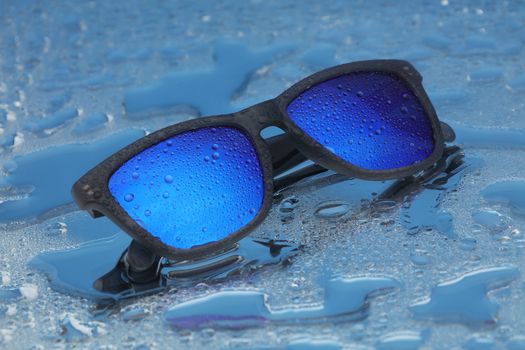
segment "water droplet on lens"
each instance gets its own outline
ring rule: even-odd
[[[163,198],[168,198],[169,197],[169,193],[168,192],[164,192],[163,194]]]
[[[164,179],[165,182],[168,183],[168,184],[173,182],[173,177],[170,175],[166,175]]]
[[[213,144],[212,147],[213,150],[218,150],[219,149],[219,145],[217,144]]]
[[[359,91],[355,94],[359,97],[361,97],[365,94],[361,91]]]
[[[151,215],[151,211],[149,210],[145,210],[144,215],[148,217]]]
[[[407,100],[409,97],[410,96],[406,93],[405,93],[402,95],[403,99]]]
[[[217,152],[215,152],[212,154],[212,158],[216,160],[220,157],[220,154]]]
[[[124,197],[124,199],[126,202],[130,202],[134,199],[134,195],[130,193],[128,195],[127,193]]]
[[[402,106],[400,109],[401,112],[404,113],[408,113],[408,108],[406,106]]]
[[[134,179],[138,179],[139,175],[139,173],[135,172],[132,173],[132,178]]]

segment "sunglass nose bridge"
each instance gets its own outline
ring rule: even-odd
[[[237,118],[238,116],[240,123],[244,120],[249,120],[254,132],[254,133],[258,134],[264,129],[270,126],[276,126],[284,130],[284,125],[282,121],[283,117],[282,113],[278,107],[277,103],[273,99],[264,101],[258,104],[234,114]]]

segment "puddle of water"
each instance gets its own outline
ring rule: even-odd
[[[441,209],[440,206],[443,199],[449,192],[454,191],[460,180],[465,174],[465,169],[471,169],[476,167],[476,161],[467,160],[468,167],[463,165],[449,173],[445,172],[433,181],[425,186],[425,190],[421,192],[412,200],[404,204],[401,211],[401,215],[403,226],[407,229],[409,234],[415,234],[423,230],[435,230],[449,238],[457,237],[452,224],[453,218],[450,213]]]
[[[305,51],[301,57],[301,60],[308,65],[315,69],[319,69],[333,66],[337,64],[334,58],[336,52],[336,48],[334,45],[323,43],[321,43]]]
[[[187,106],[196,110],[198,115],[214,115],[231,112],[235,109],[230,103],[233,95],[242,91],[245,87],[250,76],[263,65],[272,61],[273,56],[287,52],[294,47],[288,44],[275,45],[261,50],[250,50],[244,45],[239,43],[220,41],[214,49],[214,56],[215,62],[214,67],[208,70],[198,70],[183,72],[176,72],[169,74],[147,86],[131,89],[125,92],[124,101],[127,116],[131,118],[143,118],[152,116],[141,112],[161,110],[179,106]]]
[[[521,130],[503,130],[478,128],[467,125],[455,123],[451,123],[451,125],[454,129],[457,135],[456,143],[461,145],[466,148],[478,148],[501,149],[525,149],[525,137],[523,137],[525,131]]]
[[[510,207],[513,213],[521,217],[525,217],[525,181],[501,181],[493,184],[482,190],[481,195],[490,203],[498,203],[506,205]]]
[[[131,242],[131,238],[122,232],[117,234],[104,238],[83,243],[76,248],[72,249],[48,252],[40,254],[31,260],[29,265],[46,274],[50,280],[51,286],[58,291],[70,294],[91,298],[108,298],[106,294],[102,293],[94,288],[93,284],[96,280],[114,267],[123,252]],[[95,255],[98,259],[92,259]]]
[[[464,164],[450,170],[445,171],[425,185],[425,190],[417,194],[411,201],[405,202],[401,211],[402,224],[407,230],[408,234],[416,234],[423,230],[435,230],[441,234],[449,238],[455,238],[457,235],[453,227],[453,218],[452,214],[440,208],[442,201],[448,193],[455,191],[461,179],[467,172],[480,167],[481,160],[467,158]]]
[[[343,345],[340,343],[335,341],[329,340],[305,339],[306,340],[295,341],[290,343],[283,348],[286,350],[338,350],[343,349]]]
[[[97,131],[99,131],[104,127],[108,121],[108,115],[105,113],[94,113],[86,116],[80,121],[76,124],[72,131],[77,134],[81,135],[91,133]]]
[[[58,291],[97,300],[119,300],[141,295],[154,293],[164,289],[174,287],[190,287],[201,282],[218,281],[231,276],[256,269],[268,265],[283,263],[297,251],[298,246],[284,242],[257,239],[250,237],[245,238],[229,251],[199,260],[193,261],[171,262],[166,261],[162,262],[161,276],[156,280],[148,284],[131,284],[126,280],[120,280],[119,289],[102,291],[94,286],[100,286],[100,278],[111,273],[120,273],[115,266],[132,240],[125,234],[120,232],[111,236],[82,243],[77,248],[42,253],[30,261],[30,266],[46,274],[50,280],[51,286]],[[95,262],[93,256],[98,256]]]
[[[492,233],[497,233],[504,230],[509,226],[506,222],[505,217],[498,212],[494,210],[483,209],[476,212],[472,215],[475,222],[483,226],[488,229]]]
[[[400,331],[389,333],[382,337],[380,341],[376,344],[375,348],[378,350],[415,350],[419,349],[423,346],[430,334],[431,333],[426,330],[422,332],[410,331]]]
[[[52,129],[55,129],[63,125],[73,119],[79,116],[79,112],[77,109],[68,108],[50,115],[36,120],[32,120],[25,124],[25,129],[34,133],[40,136],[48,136],[52,133]]]
[[[87,171],[111,154],[145,134],[143,131],[131,129],[90,143],[65,145],[46,149],[15,158],[15,165],[11,168],[7,177],[0,177],[0,188],[32,186],[33,190],[24,198],[17,200],[9,200],[0,204],[0,222],[4,223],[12,221],[38,217],[58,207],[71,203],[70,188],[77,179]]]
[[[428,300],[410,306],[413,316],[417,319],[430,319],[443,322],[456,322],[471,325],[481,324],[492,325],[497,322],[497,313],[499,309],[499,304],[487,298],[487,293],[493,289],[503,287],[509,284],[519,276],[519,269],[515,267],[495,267],[474,271],[466,274],[456,279],[441,283],[432,288],[431,294]]]
[[[169,324],[176,328],[199,328],[206,327],[229,328],[243,328],[257,326],[270,322],[290,324],[295,323],[315,322],[337,317],[343,317],[352,320],[365,318],[368,306],[367,299],[373,295],[400,287],[400,283],[393,279],[384,277],[363,277],[350,279],[338,278],[327,281],[325,287],[325,295],[323,304],[318,306],[302,307],[292,307],[276,310],[271,309],[268,303],[268,296],[262,292],[252,291],[225,291],[179,304],[167,311],[165,317]]]
[[[409,203],[408,208],[404,207],[402,211],[403,223],[409,234],[415,234],[423,230],[430,230],[434,229],[438,232],[450,238],[454,238],[457,236],[453,229],[453,217],[449,212],[439,209],[439,205],[444,191],[434,190],[426,190],[418,195],[413,202]]]

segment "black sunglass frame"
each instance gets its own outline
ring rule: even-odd
[[[275,156],[271,154],[269,145],[260,135],[261,131],[270,126],[275,126],[284,130],[292,144],[302,154],[298,159],[308,158],[324,168],[349,176],[371,180],[397,179],[415,174],[431,166],[442,156],[445,142],[442,127],[435,111],[422,85],[422,77],[409,62],[400,60],[370,60],[350,63],[337,66],[318,72],[298,82],[273,99],[265,101],[235,113],[195,119],[172,125],[145,136],[110,156],[85,174],[73,185],[72,194],[79,207],[89,212],[93,217],[106,216],[115,223],[141,245],[157,255],[172,259],[191,259],[226,249],[255,229],[266,217],[271,207],[274,190],[275,164]],[[134,221],[118,203],[109,190],[108,181],[112,174],[126,162],[144,150],[180,133],[207,127],[217,127],[224,126],[241,129],[251,141],[257,153],[263,173],[264,185],[264,195],[261,209],[253,219],[245,226],[221,240],[187,249],[180,249],[165,244]],[[428,158],[418,163],[397,169],[383,170],[370,170],[355,166],[338,157],[305,133],[288,117],[286,110],[289,104],[301,93],[313,86],[336,77],[356,72],[382,72],[392,74],[400,78],[418,99],[429,119],[433,132],[434,150]],[[280,168],[280,173],[296,165],[296,161]]]

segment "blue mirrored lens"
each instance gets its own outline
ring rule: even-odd
[[[179,134],[141,152],[126,162],[109,179],[109,190],[121,207],[146,230],[166,244],[176,248],[185,249],[223,239],[248,224],[258,214],[263,202],[264,190],[262,169],[253,144],[242,130],[229,127],[207,127]]]
[[[386,170],[408,166],[428,158],[434,148],[433,132],[430,121],[418,99],[407,85],[396,75],[379,72],[358,72],[338,77],[316,85],[301,94],[290,103],[287,109],[290,119],[307,134],[340,158],[356,166],[371,170]]]

